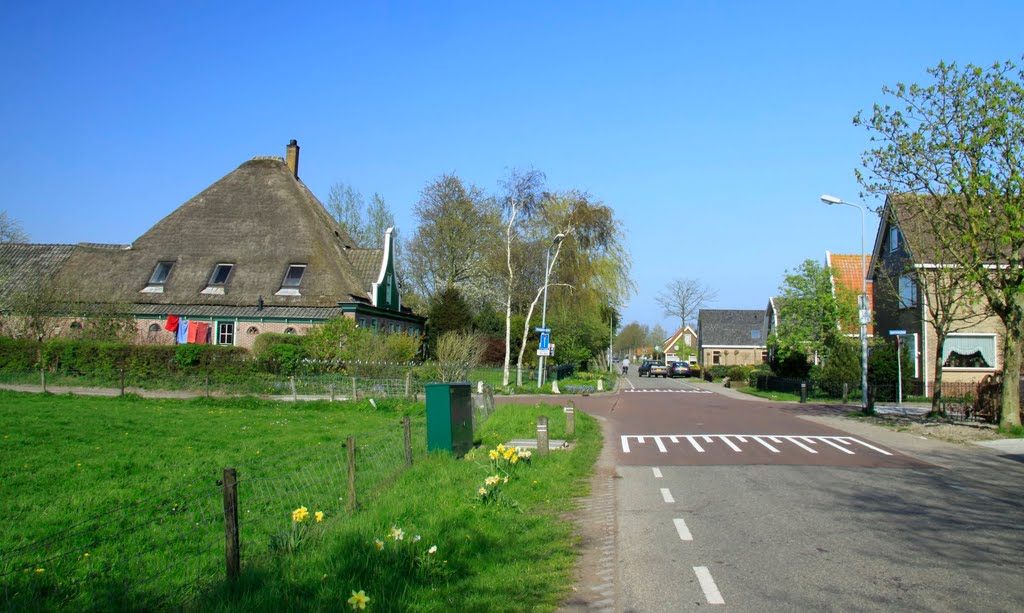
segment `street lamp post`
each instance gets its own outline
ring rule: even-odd
[[[546,310],[550,268],[551,248],[557,246],[566,236],[562,233],[558,233],[554,238],[551,245],[546,249],[545,274],[542,309],[542,329],[546,329]],[[540,355],[538,359],[538,388],[542,387],[544,379],[544,373],[545,355]]]
[[[613,359],[614,326],[615,310],[616,304],[612,303],[610,313],[610,340],[608,354],[608,364],[609,372],[613,372],[614,368],[612,363]],[[627,304],[619,305],[624,308],[630,306]]]
[[[862,287],[862,292],[860,296],[859,313],[862,362],[862,408],[866,413],[869,407],[868,400],[868,359],[867,324],[871,317],[869,307],[866,284],[865,222],[865,207],[860,204],[848,202],[834,196],[825,194],[820,196],[820,200],[828,205],[841,204],[859,209],[861,213],[861,245],[862,267],[861,273]]]

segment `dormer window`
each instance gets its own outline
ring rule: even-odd
[[[208,286],[201,292],[203,294],[222,295],[226,294],[225,285],[229,278],[233,269],[233,264],[222,263],[218,263],[215,267],[208,282]]]
[[[163,261],[158,263],[149,280],[149,285],[163,285],[166,281],[172,269],[174,262]]]
[[[146,286],[140,291],[143,293],[163,293],[164,289],[164,285],[174,265],[174,261],[162,261],[157,263]]]
[[[274,294],[278,296],[300,296],[299,287],[306,268],[306,264],[290,264],[285,275],[280,289]]]
[[[307,265],[302,264],[298,265],[290,265],[282,283],[282,287],[297,287],[299,286],[305,270],[306,266]]]
[[[216,265],[209,281],[209,285],[224,285],[228,279],[233,268],[233,264],[227,264],[221,263]]]

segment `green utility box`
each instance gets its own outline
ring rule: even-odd
[[[469,451],[473,444],[471,387],[469,383],[435,383],[426,385],[427,443],[428,451],[439,450],[446,450],[460,457]]]

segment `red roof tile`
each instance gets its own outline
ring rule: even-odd
[[[834,280],[837,288],[842,287],[852,289],[856,294],[860,294],[862,289],[862,275],[866,275],[871,266],[871,257],[867,255],[865,263],[866,267],[862,273],[862,257],[858,255],[834,254],[830,255],[830,265],[834,273]],[[869,279],[867,283],[867,291],[869,308],[873,315],[873,282]],[[870,323],[866,332],[869,336],[873,334],[873,327]],[[855,333],[860,330],[843,330],[847,333]]]

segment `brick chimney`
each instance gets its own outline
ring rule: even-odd
[[[300,148],[297,144],[297,140],[292,139],[286,148],[286,162],[296,179],[298,177],[299,153]]]

